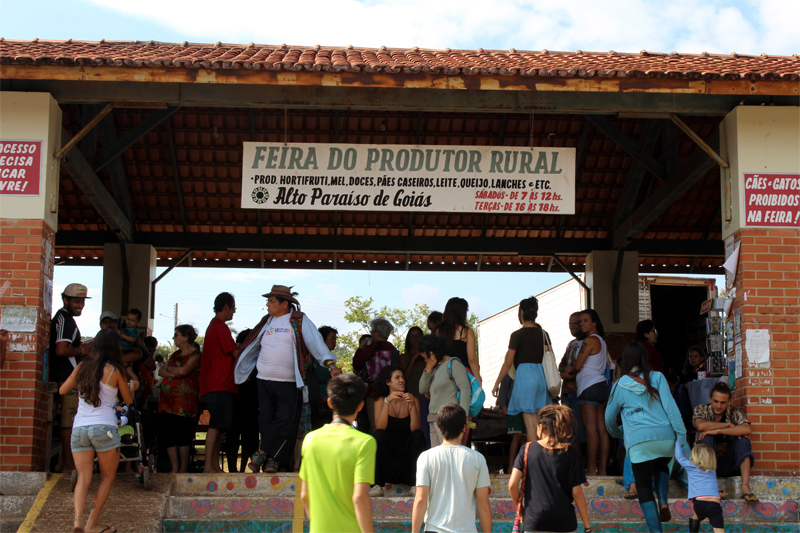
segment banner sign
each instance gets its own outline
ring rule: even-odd
[[[7,195],[24,195],[35,196],[39,195],[40,187],[42,141],[0,140],[0,194]]]
[[[243,147],[242,208],[275,209],[492,213],[524,213],[575,214],[576,149],[571,148],[476,147],[419,145],[393,145],[270,143],[244,142]]]
[[[800,227],[800,174],[766,174],[744,173],[745,213],[745,227]]]

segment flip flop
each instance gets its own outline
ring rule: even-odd
[[[623,495],[624,500],[625,499],[630,500],[634,500],[638,498],[638,494],[634,491],[630,491]]]
[[[745,502],[750,503],[756,504],[760,502],[759,498],[754,494],[752,493],[743,493],[742,495]]]
[[[100,533],[116,533],[117,530],[112,526],[106,526],[105,528],[100,531]]]

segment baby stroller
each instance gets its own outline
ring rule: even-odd
[[[148,453],[139,410],[135,407],[128,412],[129,424],[121,425],[118,429],[121,438],[119,463],[134,462],[137,477],[147,491],[152,490],[152,482],[151,478],[155,468],[155,457]],[[73,493],[78,479],[78,473],[75,469],[70,476],[70,489]],[[98,468],[95,458],[95,473]]]

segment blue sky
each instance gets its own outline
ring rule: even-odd
[[[800,52],[800,32],[796,31],[800,13],[799,0],[722,1],[718,0],[636,0],[618,1],[574,0],[563,2],[548,0],[433,0],[375,0],[362,3],[354,0],[307,0],[299,4],[262,0],[240,0],[228,3],[211,0],[139,0],[127,2],[115,0],[0,0],[0,36],[10,39],[140,40],[277,44],[372,47],[474,48],[534,50],[568,50],[638,52],[643,49],[656,52],[761,54],[790,55]]]
[[[643,49],[656,52],[761,54],[790,55],[800,52],[800,0],[717,1],[713,0],[546,1],[542,0],[377,0],[362,2],[351,0],[308,0],[298,4],[261,0],[239,0],[227,3],[208,0],[57,0],[0,0],[0,35],[6,39],[85,40],[139,40],[310,45],[334,46],[477,49],[562,50],[637,52]],[[374,296],[377,306],[408,307],[422,302],[440,310],[451,295],[465,297],[478,317],[485,318],[568,279],[567,274],[477,274],[331,271],[234,270],[178,268],[158,284],[156,334],[162,341],[171,337],[173,305],[178,301],[180,321],[193,323],[202,331],[210,318],[213,297],[224,289],[236,294],[238,309],[233,326],[240,329],[254,324],[262,312],[263,294],[275,283],[293,284],[313,321],[346,330],[343,301],[350,295]],[[87,332],[94,330],[101,310],[99,267],[56,267],[54,294],[71,281],[84,282],[96,299],[91,300],[79,324]]]

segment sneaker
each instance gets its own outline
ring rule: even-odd
[[[260,453],[258,452],[252,455],[251,461],[248,463],[248,467],[255,473],[259,473],[264,465],[268,463],[268,458],[266,454]]]
[[[263,472],[266,473],[276,473],[278,470],[278,463],[274,458],[271,458],[267,459],[266,463],[263,468]]]
[[[370,489],[369,493],[369,497],[380,497],[384,495],[384,489],[379,485],[375,485]]]

